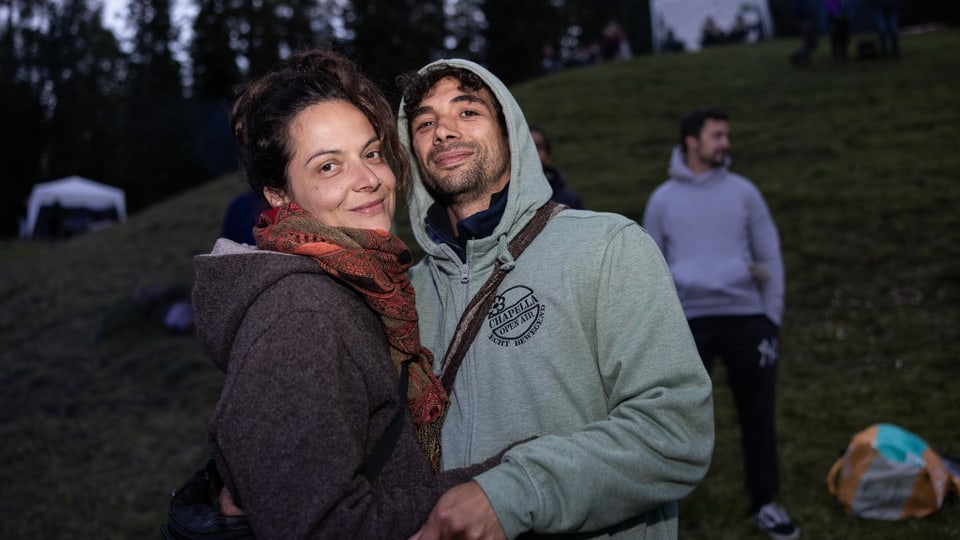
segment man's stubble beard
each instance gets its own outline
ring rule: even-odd
[[[481,146],[474,144],[462,144],[459,146],[468,146],[476,151],[476,159],[469,163],[466,167],[446,172],[444,176],[432,176],[421,164],[420,169],[424,184],[430,193],[443,204],[448,207],[467,204],[486,197],[492,194],[490,187],[504,174],[509,167],[509,154],[500,157],[500,164],[488,174],[485,165],[497,156],[490,156]]]
[[[727,154],[724,150],[723,152],[715,152],[709,155],[705,155],[701,153],[698,154],[698,160],[701,165],[711,169],[715,169],[723,166],[726,161]]]
[[[715,168],[722,167],[726,161],[727,157],[727,151],[722,151],[714,154],[712,162],[712,166]]]

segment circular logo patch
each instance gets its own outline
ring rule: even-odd
[[[487,323],[491,332],[488,338],[493,342],[502,346],[518,346],[522,344],[535,334],[543,322],[545,307],[539,302],[530,288],[523,286],[514,286],[496,297],[493,305],[487,316]]]

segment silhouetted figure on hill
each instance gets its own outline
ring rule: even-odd
[[[789,60],[796,66],[804,68],[809,67],[812,62],[812,54],[817,46],[817,32],[819,9],[819,2],[815,0],[792,0],[791,8],[796,26],[801,36],[801,47],[789,56]]]
[[[625,60],[632,58],[632,52],[626,32],[620,23],[613,19],[609,19],[602,30],[601,49],[602,56],[604,61],[619,60]]]
[[[576,51],[574,56],[575,62],[577,66],[587,66],[601,63],[603,60],[601,49],[599,41],[594,40],[583,47],[579,47]]]
[[[708,16],[704,21],[701,30],[701,46],[705,48],[707,47],[724,43],[726,39],[726,35],[717,24],[713,17]]]
[[[744,41],[749,32],[749,28],[743,18],[743,16],[738,14],[733,25],[727,33],[727,39],[731,42],[740,42]]]
[[[854,5],[853,0],[822,0],[823,6],[827,19],[827,27],[830,38],[831,56],[834,62],[845,62],[847,58],[850,36],[850,27],[853,16]]]
[[[548,43],[543,45],[542,49],[541,68],[544,74],[551,74],[564,70],[564,64],[562,60],[559,56],[556,49],[553,45]]]
[[[899,58],[900,54],[899,43],[899,12],[900,0],[868,0],[868,5],[873,11],[874,20],[880,48],[879,53],[881,57],[886,57],[890,55],[894,58]]]
[[[683,41],[677,38],[673,28],[668,28],[664,39],[661,45],[661,52],[683,52],[686,47]]]
[[[564,177],[552,163],[552,148],[546,132],[541,128],[534,126],[529,127],[536,146],[545,175],[553,191],[552,200],[575,209],[586,209],[580,196],[567,186]]]

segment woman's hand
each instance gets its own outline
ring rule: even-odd
[[[240,507],[236,505],[231,493],[225,485],[221,488],[218,500],[218,504],[223,515],[236,517],[245,515],[245,512]]]

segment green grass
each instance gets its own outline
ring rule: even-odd
[[[550,131],[558,164],[592,209],[617,212],[640,220],[648,193],[663,180],[681,114],[706,103],[726,108],[732,115],[734,170],[754,180],[764,193],[780,228],[788,276],[778,405],[783,501],[804,531],[804,538],[960,539],[960,511],[955,501],[928,518],[897,523],[845,517],[825,488],[825,474],[853,433],[879,421],[893,422],[914,431],[943,453],[960,455],[958,431],[958,307],[960,303],[960,92],[960,30],[902,37],[904,56],[899,62],[829,63],[824,43],[811,70],[795,70],[785,59],[798,42],[785,40],[577,69],[529,82],[514,88],[530,119]],[[156,538],[170,492],[205,456],[205,424],[223,381],[192,336],[163,331],[157,306],[140,298],[148,291],[191,284],[193,255],[211,248],[227,201],[244,187],[236,176],[220,178],[132,217],[126,224],[53,245],[6,241],[0,244],[0,508],[0,538]],[[738,432],[722,366],[716,372],[717,445],[710,472],[700,487],[680,505],[682,539],[760,539],[745,520]]]

